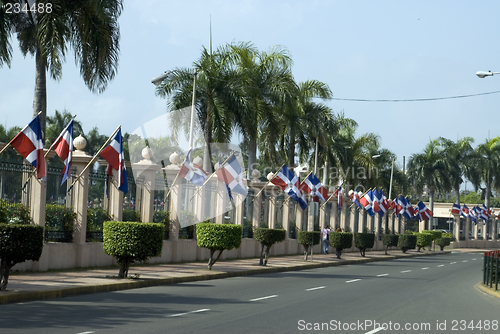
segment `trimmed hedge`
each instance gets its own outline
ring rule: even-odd
[[[304,246],[305,252],[305,259],[307,262],[309,250],[315,245],[319,244],[320,242],[321,231],[298,231],[298,243]]]
[[[229,250],[240,247],[241,242],[242,230],[241,225],[208,223],[199,223],[196,225],[197,237],[197,245],[200,247],[210,249],[210,256],[208,264],[208,269],[211,270],[213,266],[219,258],[221,254],[225,249]],[[215,251],[219,251],[218,257],[214,259],[214,255]]]
[[[365,255],[365,252],[367,248],[373,248],[374,243],[375,239],[375,234],[373,233],[355,233],[354,236],[355,248],[356,246],[359,250],[362,257],[366,256]]]
[[[29,210],[27,207],[20,203],[8,203],[7,201],[0,199],[0,223],[9,223],[30,224],[31,220]]]
[[[442,252],[446,246],[450,245],[452,238],[447,236],[442,236],[444,237],[435,240],[435,244],[439,246]]]
[[[442,237],[443,232],[438,230],[423,230],[422,233],[426,233],[431,235],[432,237],[432,241],[433,241]]]
[[[415,234],[417,238],[416,245],[418,248],[419,253],[421,249],[421,248],[430,247],[432,246],[432,240],[433,234],[431,233],[427,233],[421,232],[423,233],[413,233]]]
[[[412,234],[405,234],[407,233],[398,236],[398,245],[396,246],[400,247],[403,253],[406,253],[407,250],[416,248],[417,238],[417,236]]]
[[[382,238],[383,244],[385,247],[385,252],[386,256],[388,254],[387,251],[389,247],[397,247],[398,243],[399,236],[395,234],[384,234]]]
[[[286,230],[282,229],[256,228],[253,233],[254,239],[261,243],[261,253],[259,265],[267,265],[268,260],[269,256],[269,252],[273,244],[284,241],[286,234]]]
[[[341,257],[341,253],[343,249],[347,249],[352,247],[353,234],[350,232],[330,232],[329,236],[329,240],[330,246],[334,247],[336,250],[336,255],[339,260]]]
[[[117,221],[108,221],[103,223],[103,248],[106,254],[114,256],[117,261],[120,265],[119,277],[123,278],[127,277],[130,264],[136,261],[144,261],[151,257],[160,256],[163,244],[164,225],[160,223],[121,222]]]
[[[6,289],[11,268],[16,264],[29,260],[38,261],[42,253],[43,245],[43,227],[37,225],[15,224],[0,224],[0,290],[5,290]]]

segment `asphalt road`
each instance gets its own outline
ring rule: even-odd
[[[482,253],[453,253],[444,255],[403,259],[292,272],[242,277],[80,296],[61,299],[0,306],[0,333],[74,334],[109,333],[288,333],[313,332],[356,333],[497,333],[500,328],[500,300],[480,292],[474,287],[482,278]]]

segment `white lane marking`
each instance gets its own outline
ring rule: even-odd
[[[383,329],[383,327],[379,327],[375,329],[374,329],[369,332],[365,333],[366,334],[373,334],[378,332]]]
[[[428,270],[429,268],[430,267],[426,267],[422,268],[422,270]]]
[[[182,313],[181,313],[170,315],[168,316],[171,317],[176,317],[185,315],[190,314],[197,313],[201,312],[208,311],[211,309],[202,309],[198,310],[188,312]],[[92,331],[91,333],[93,333]]]
[[[477,259],[475,258],[472,259],[473,261]]]
[[[407,273],[412,271],[410,270],[404,270],[406,271],[401,271],[401,273]]]
[[[311,291],[315,290],[322,289],[326,288],[326,286],[319,286],[321,287],[317,287],[306,289],[306,291]]]
[[[253,299],[249,300],[251,301],[256,301],[272,298],[279,296],[277,295],[271,295],[269,296],[262,297]]]
[[[449,264],[456,264],[458,262],[452,262]]]
[[[377,275],[377,277],[389,276],[387,275],[389,274],[381,274]]]
[[[352,279],[354,280],[349,280],[344,283],[349,283],[359,281],[362,279]]]
[[[79,333],[77,334],[91,334],[96,332],[94,331],[88,331]]]
[[[461,261],[464,262],[468,262],[468,260],[463,260],[465,261]]]
[[[436,266],[438,267],[443,267],[445,265],[442,264],[440,265]]]

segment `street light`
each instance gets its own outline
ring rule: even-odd
[[[195,108],[196,90],[197,70],[195,70],[194,74],[193,85],[192,104],[191,108],[190,123],[189,146],[189,151],[191,156],[192,156],[192,152],[191,151],[193,147],[193,138],[194,118]],[[176,70],[172,70],[174,71],[167,71],[151,80],[152,83],[157,86],[167,78],[169,74],[173,73],[174,72],[180,72]]]
[[[484,78],[488,76],[492,76],[496,74],[500,74],[500,72],[483,71],[479,71],[475,73],[477,74],[476,75],[480,78]]]

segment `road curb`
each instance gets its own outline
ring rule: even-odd
[[[225,272],[220,272],[214,271],[207,273],[184,276],[155,279],[129,279],[128,281],[105,284],[80,286],[76,287],[37,291],[8,291],[0,292],[0,305],[52,299],[85,294],[110,292],[148,287],[209,280],[246,276],[270,273],[275,273],[313,269],[344,265],[384,261],[405,258],[438,255],[451,253],[451,251],[440,251],[431,253],[407,253],[404,255],[396,255],[390,254],[386,256],[374,258],[363,258],[332,262],[302,263],[295,263],[289,266],[269,266],[246,270]]]
[[[476,286],[476,288],[483,292],[492,296],[500,299],[500,291],[497,291],[492,288],[486,286],[481,282],[479,282]]]

